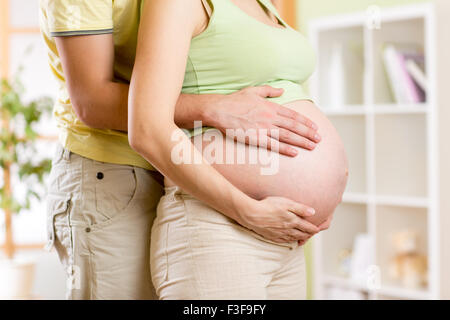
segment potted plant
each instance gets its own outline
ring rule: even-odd
[[[0,214],[4,214],[4,229],[5,233],[4,248],[6,258],[0,258],[0,299],[29,298],[34,278],[34,263],[19,260],[15,255],[15,249],[12,225],[12,215],[21,213],[25,210],[30,208],[32,198],[41,199],[45,193],[44,177],[51,167],[51,161],[47,159],[38,159],[35,142],[38,137],[35,127],[44,113],[49,113],[53,104],[52,99],[44,97],[27,102],[23,99],[24,89],[18,79],[11,81],[2,79],[0,85]],[[18,194],[11,184],[13,175],[17,175],[23,186],[21,194]]]

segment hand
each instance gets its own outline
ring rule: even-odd
[[[331,223],[333,218],[333,214],[331,214],[327,219],[326,221],[319,225],[320,232],[321,231],[328,230],[331,225]]]
[[[321,139],[317,132],[318,128],[316,124],[306,117],[288,108],[269,101],[264,98],[271,97],[277,97],[283,95],[283,89],[278,89],[268,86],[255,87],[247,88],[232,94],[218,97],[207,111],[205,116],[209,124],[225,134],[227,129],[242,129],[246,132],[265,129],[268,134],[262,138],[257,136],[244,140],[248,144],[264,147],[288,156],[295,157],[299,152],[292,146],[303,148],[309,150],[313,150]],[[270,136],[270,130],[277,129],[279,133],[278,141],[274,141]]]
[[[320,231],[318,227],[311,223],[302,219],[314,215],[314,209],[285,198],[277,197],[269,197],[263,200],[257,202],[242,214],[242,219],[241,224],[257,233],[267,239],[279,243],[286,243],[308,239],[315,234]]]
[[[327,220],[318,226],[319,230],[319,232],[326,230],[330,227],[332,219],[333,219],[333,215],[330,215]],[[309,238],[305,240],[302,240],[298,242],[299,246],[304,246],[309,239]]]

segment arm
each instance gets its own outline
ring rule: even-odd
[[[129,84],[115,82],[113,73],[114,51],[113,38],[111,34],[101,35],[73,36],[69,37],[56,37],[56,43],[65,75],[72,104],[79,119],[88,126],[101,129],[110,129],[122,131],[128,131],[127,111]],[[180,95],[177,102],[175,116],[175,123],[182,128],[192,128],[194,121],[201,120],[206,126],[214,126],[223,132],[227,129],[255,129],[273,126],[280,127],[280,133],[293,133],[281,135],[279,152],[286,155],[295,155],[295,150],[288,145],[312,149],[319,140],[315,136],[317,127],[308,119],[285,107],[269,102],[265,97],[282,95],[282,90],[265,86],[263,87],[249,88],[228,96],[218,95]]]
[[[154,0],[145,2],[139,35],[136,61],[130,88],[129,109],[129,138],[131,146],[157,168],[160,172],[186,191],[239,223],[272,240],[280,242],[305,239],[308,233],[317,233],[318,228],[305,223],[300,217],[310,216],[313,210],[290,200],[282,198],[270,198],[260,201],[252,199],[236,188],[206,162],[187,137],[176,125],[174,120],[175,108],[182,85],[191,38],[197,30],[197,22],[203,18],[203,9],[200,1],[190,0]],[[171,153],[175,147],[189,151],[197,161],[189,164],[174,164]],[[178,135],[177,142],[170,138]]]

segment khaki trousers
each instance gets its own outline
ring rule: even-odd
[[[151,281],[149,259],[151,225],[156,214],[156,207],[162,195],[162,188],[153,177],[151,172],[137,167],[103,163],[84,158],[59,147],[53,160],[47,205],[48,211],[48,248],[56,248],[67,275],[67,299],[152,299],[156,298]]]
[[[166,188],[166,194],[161,198],[152,230],[151,251],[151,263],[152,277],[158,296],[163,299],[306,299],[306,274],[303,248],[296,243],[284,244],[276,244],[237,224],[237,223],[174,186]]]

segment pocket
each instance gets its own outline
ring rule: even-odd
[[[69,211],[71,200],[70,196],[65,194],[63,195],[49,194],[47,197],[47,241],[46,250],[50,251],[54,246],[56,236],[57,238],[56,228],[56,224],[61,225],[66,224],[68,230],[69,226],[68,211]]]
[[[96,211],[108,220],[112,219],[118,216],[122,213],[126,212],[127,208],[132,204],[137,192],[137,176],[134,168],[129,166],[123,166],[117,165],[111,166],[103,165],[98,168],[97,177],[95,183],[95,199]]]

